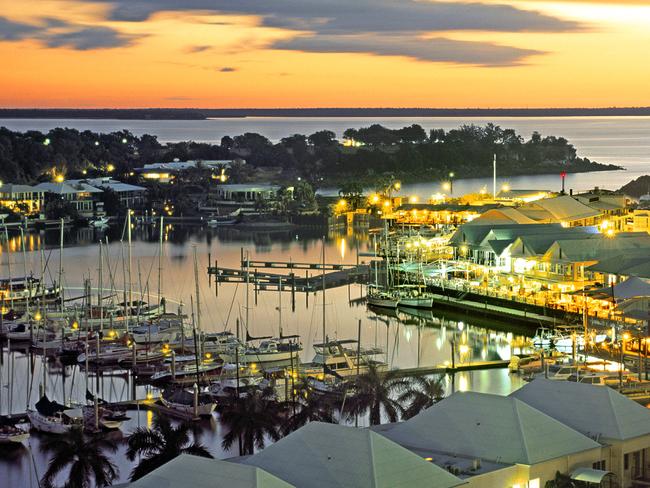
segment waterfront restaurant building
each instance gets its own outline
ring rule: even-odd
[[[452,488],[466,483],[443,468],[371,430],[318,422],[311,422],[256,454],[237,462],[257,467],[297,487],[324,488],[340,487],[359,488]]]
[[[522,401],[516,398],[472,392],[457,392],[405,422],[376,426],[375,430],[400,445],[424,457],[452,460],[450,469],[455,470],[453,459],[475,459],[474,465],[469,468],[457,467],[458,475],[470,488],[543,488],[547,481],[554,480],[557,472],[576,478],[584,475],[585,470],[592,470],[603,458],[601,444]],[[496,467],[485,472],[480,469],[472,470],[485,464]]]

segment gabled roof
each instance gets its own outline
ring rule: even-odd
[[[589,270],[617,275],[630,276],[635,276],[645,278],[650,278],[650,257],[645,249],[641,251],[626,252],[625,256],[618,256],[602,260],[588,268]]]
[[[405,422],[397,425],[383,434],[406,448],[433,450],[472,456],[498,462],[532,465],[560,457],[601,447],[598,443],[523,402],[515,398],[472,392],[465,392],[452,395]]]
[[[258,468],[229,462],[187,455],[182,454],[149,474],[132,483],[125,485],[125,488],[178,488],[182,487],[201,488],[289,488],[293,486]]]
[[[517,209],[512,207],[503,207],[505,208],[492,209],[485,212],[480,216],[466,225],[484,225],[489,224],[493,225],[498,224],[533,224],[537,222],[525,215]]]
[[[472,246],[477,246],[483,244],[486,238],[491,237],[487,240],[500,240],[515,239],[520,236],[524,235],[541,234],[546,234],[550,232],[559,232],[563,229],[560,224],[541,224],[539,223],[526,225],[516,224],[487,224],[475,225],[476,219],[459,227],[452,236],[449,242],[452,245],[466,244]]]
[[[530,217],[536,220],[540,218],[543,214],[538,213],[540,210],[548,214],[552,220],[559,221],[572,221],[597,216],[602,213],[582,203],[567,195],[562,195],[555,197],[538,200],[518,208],[522,213],[529,215],[528,210],[532,211]]]
[[[567,239],[569,237],[576,237],[582,239],[598,238],[602,237],[595,226],[581,227],[563,228],[559,231],[554,231],[532,235],[525,235],[517,238],[517,242],[522,244],[529,253],[533,255],[541,255],[545,254],[551,245],[557,240]]]
[[[613,297],[616,302],[630,299],[644,297],[650,297],[650,283],[637,277],[631,277],[626,280],[618,283],[613,286],[608,286],[596,289],[591,289],[583,293],[590,297],[611,301]]]
[[[258,453],[242,461],[246,464],[257,466],[299,487],[322,488],[383,488],[415,488],[419,487],[446,488],[460,485],[464,482],[438,466],[427,461],[371,430],[317,422],[312,422]]]
[[[61,195],[66,194],[74,194],[82,192],[85,193],[102,193],[102,190],[85,183],[81,182],[74,184],[50,182],[41,182],[35,187],[47,192]]]
[[[526,403],[589,437],[595,438],[599,436],[606,439],[625,440],[643,435],[650,434],[650,410],[610,388],[573,382],[555,381],[538,378],[512,393],[510,396]]]
[[[589,244],[586,246],[584,238],[574,239],[560,239],[556,241],[549,248],[544,258],[550,258],[551,254],[562,254],[558,259],[567,261],[578,262],[599,261],[613,257],[620,256],[622,252],[639,252],[650,249],[650,236],[646,233],[621,233],[612,238],[602,235],[597,238],[590,239]]]

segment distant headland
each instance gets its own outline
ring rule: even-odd
[[[611,107],[609,108],[258,108],[214,109],[192,108],[92,109],[58,108],[37,109],[33,108],[0,108],[0,118],[9,119],[109,119],[132,120],[202,120],[210,118],[279,117],[453,117],[569,117],[592,116],[650,116],[650,107]]]

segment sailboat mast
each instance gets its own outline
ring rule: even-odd
[[[322,244],[322,330],[324,349],[327,341],[326,338],[326,306],[325,302],[326,294],[326,289],[325,266],[325,240],[323,237]],[[325,361],[323,364],[325,369]]]
[[[7,257],[8,273],[9,285],[10,305],[12,312],[14,308],[13,286],[12,277],[11,258],[9,242],[8,231],[6,224],[4,226],[5,238],[7,245]]]
[[[63,277],[63,257],[64,235],[64,220],[62,217],[60,220],[59,251],[59,260],[58,281],[60,300],[60,311],[63,312],[64,310],[64,298],[62,281]]]
[[[25,280],[27,293],[26,298],[26,313],[28,321],[30,321],[30,300],[32,288],[31,289],[31,284],[28,280],[27,273],[27,260],[25,246],[25,241],[23,228],[21,227],[20,231],[21,237],[21,248],[23,256],[23,262],[24,278]]]
[[[245,278],[246,286],[246,298],[245,321],[245,329],[247,333],[247,338],[249,333],[249,284],[250,286],[249,254],[246,250],[246,274]]]
[[[129,208],[127,219],[128,223],[127,230],[127,235],[128,245],[127,249],[128,255],[128,275],[129,279],[128,284],[128,303],[129,309],[131,309],[133,305],[132,280],[131,281],[132,271],[132,250],[131,221],[131,211]]]
[[[195,285],[196,307],[196,321],[195,330],[198,330],[199,336],[200,338],[202,333],[201,320],[200,292],[199,282],[198,265],[196,246],[193,246],[194,270]],[[197,340],[195,336],[195,342]],[[199,344],[195,344],[196,347]]]
[[[158,297],[158,305],[160,305],[162,301],[162,269],[163,247],[163,230],[164,216],[161,215],[160,220],[159,243],[158,268],[158,287],[157,291]]]
[[[279,304],[278,308],[279,314],[279,336],[281,339],[283,334],[282,325],[282,279],[280,276],[279,280],[279,284],[278,288],[279,294]]]

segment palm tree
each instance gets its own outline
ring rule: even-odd
[[[227,450],[231,448],[234,443],[238,441],[240,455],[253,454],[256,448],[263,449],[265,445],[265,438],[268,437],[275,441],[279,440],[281,436],[278,427],[284,414],[284,408],[275,399],[273,388],[267,388],[263,390],[251,391],[245,395],[237,396],[235,392],[223,402],[219,408],[220,418],[223,424],[227,426],[229,431],[223,438],[222,447]]]
[[[417,376],[411,379],[411,386],[399,396],[398,401],[401,405],[408,404],[403,413],[403,418],[409,419],[426,409],[432,406],[444,397],[444,376],[431,377],[421,376]]]
[[[574,482],[569,476],[561,473],[558,470],[554,479],[546,482],[545,488],[575,488],[578,486],[578,482]]]
[[[134,481],[163,465],[181,454],[187,454],[209,458],[213,458],[209,451],[199,442],[190,439],[190,424],[182,423],[175,427],[171,423],[165,416],[157,416],[154,420],[152,429],[141,427],[137,428],[128,438],[128,448],[126,454],[129,461],[134,461],[137,456],[141,456],[141,460],[130,474],[130,480]]]
[[[367,372],[359,376],[353,381],[351,386],[352,394],[345,399],[344,406],[344,412],[349,416],[361,416],[369,413],[370,425],[377,425],[381,423],[382,413],[387,417],[390,422],[396,422],[402,410],[400,403],[394,398],[395,394],[402,393],[408,386],[408,381],[397,376],[395,372],[381,372],[376,365],[370,364]]]
[[[312,421],[316,421],[328,423],[335,423],[334,413],[337,409],[340,402],[335,395],[324,395],[314,392],[308,383],[304,382],[295,387],[295,400],[287,402],[286,407],[290,414],[286,422],[283,426],[282,430],[285,435],[298,429],[307,423]]]
[[[41,449],[52,454],[47,470],[42,479],[42,486],[46,488],[52,487],[55,480],[65,469],[69,468],[68,478],[64,488],[90,488],[91,486],[104,487],[111,485],[118,475],[118,467],[109,459],[108,455],[117,452],[117,446],[113,441],[97,436],[85,437],[81,428],[74,428],[63,435],[45,438],[42,442]]]

